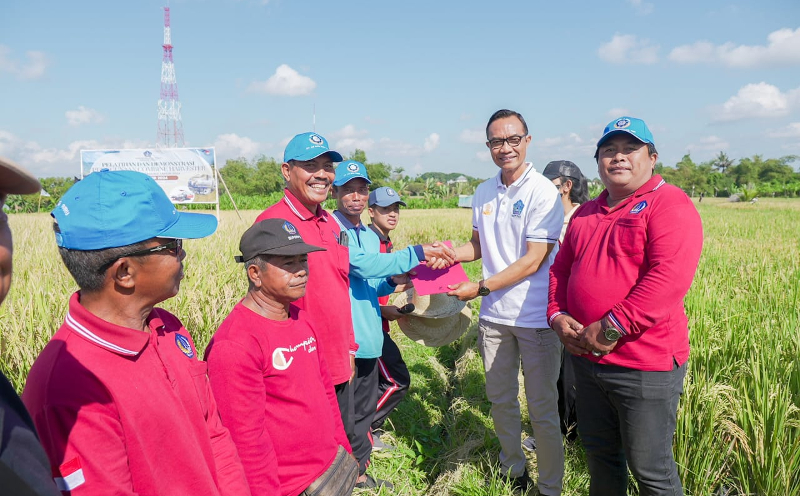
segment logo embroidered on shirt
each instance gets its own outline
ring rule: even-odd
[[[175,339],[176,344],[179,349],[189,358],[194,358],[195,354],[191,346],[191,344],[188,338],[180,334],[176,334]]]
[[[64,492],[71,491],[82,485],[86,482],[79,457],[76,457],[59,466],[59,473],[60,477],[54,477],[54,481],[58,489]]]
[[[487,203],[489,204],[485,204],[482,211],[483,215],[490,215],[493,211],[493,207],[491,203]]]
[[[648,206],[647,200],[643,200],[635,205],[630,211],[630,213],[634,214],[638,214]]]
[[[301,348],[309,353],[316,351],[316,339],[311,335],[310,337],[296,345],[285,348],[279,347],[274,349],[272,356],[272,364],[274,368],[281,371],[288,369],[293,361],[294,357],[287,358],[285,354],[287,353],[291,354]]]
[[[521,217],[522,211],[524,207],[524,202],[523,204],[522,200],[518,200],[513,206],[512,217]]]

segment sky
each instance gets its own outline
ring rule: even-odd
[[[492,2],[478,1],[174,0],[170,1],[173,51],[186,147],[216,147],[217,164],[231,158],[266,156],[282,160],[283,148],[293,135],[313,130],[327,137],[333,149],[348,155],[358,148],[365,151],[369,162],[386,162],[412,176],[426,172],[458,172],[485,179],[498,172],[486,147],[485,125],[490,115],[501,107],[516,110],[526,118],[532,139],[527,158],[541,171],[549,160],[573,160],[588,177],[598,177],[593,155],[605,124],[622,115],[643,118],[651,128],[662,164],[672,167],[687,152],[697,162],[709,160],[722,151],[735,160],[757,154],[770,158],[800,153],[800,0],[729,1],[587,0]],[[155,147],[163,38],[163,0],[105,1],[3,0],[0,6],[0,153],[43,177],[80,175],[80,149]]]

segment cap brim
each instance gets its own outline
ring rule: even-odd
[[[216,231],[218,224],[216,216],[210,214],[178,212],[178,220],[165,230],[157,234],[157,237],[190,239],[194,239],[206,237],[212,234]]]
[[[0,192],[11,194],[32,194],[41,191],[41,185],[37,178],[20,166],[9,159],[0,157]]]
[[[387,207],[395,204],[399,204],[405,207],[407,207],[407,205],[404,201],[400,200],[395,200],[397,201],[387,202],[376,202],[369,204],[370,207],[375,206],[383,207]]]
[[[322,151],[312,149],[303,154],[302,154],[290,160],[308,161],[312,160],[322,155],[326,154],[330,154],[332,162],[341,162],[344,160],[342,155],[337,152],[332,150]]]
[[[355,176],[344,178],[342,179],[344,180],[334,180],[333,185],[338,187],[343,185],[352,180],[357,179],[364,179],[367,183],[368,185],[373,183],[368,179],[368,178],[361,175],[353,175]]]
[[[641,142],[646,144],[651,142],[643,139],[636,134],[626,129],[615,129],[605,134],[597,143],[598,148],[606,141],[612,137],[621,134],[626,134],[634,137]]]
[[[293,243],[285,246],[272,249],[266,249],[257,253],[250,255],[248,259],[246,259],[242,256],[236,256],[235,259],[239,262],[243,262],[259,255],[274,256],[293,256],[307,254],[312,252],[325,251],[327,250],[324,248],[304,243]]]

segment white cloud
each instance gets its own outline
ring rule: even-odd
[[[785,115],[793,108],[800,106],[800,87],[788,91],[784,93],[778,88],[765,82],[750,84],[743,87],[733,96],[720,106],[712,108],[712,120],[717,121],[732,121],[751,118],[771,118]]]
[[[787,125],[786,127],[769,133],[769,137],[784,138],[800,138],[800,122],[794,122]]]
[[[22,80],[26,80],[37,79],[43,76],[49,63],[49,61],[44,52],[38,51],[26,51],[27,61],[21,63],[17,60],[11,57],[11,49],[5,45],[0,45],[0,73],[6,72]]]
[[[618,108],[611,108],[607,113],[608,117],[612,119],[624,116],[630,115],[630,113],[629,109],[620,107]]]
[[[643,15],[647,15],[653,12],[654,6],[652,3],[648,3],[641,0],[626,0],[630,5],[634,7],[638,14]]]
[[[214,143],[217,159],[220,164],[224,164],[227,159],[233,159],[240,158],[251,159],[263,152],[265,145],[255,141],[248,137],[240,136],[234,133],[220,134],[215,138]]]
[[[466,143],[479,143],[481,144],[486,142],[485,130],[481,129],[464,129],[461,133],[459,137],[459,141]]]
[[[96,123],[102,123],[106,118],[96,110],[82,106],[80,106],[75,110],[69,110],[65,112],[65,116],[69,125],[72,126],[78,126],[83,124]]]
[[[729,143],[721,138],[714,135],[700,138],[698,142],[687,145],[686,152],[705,151],[711,151],[715,152],[719,151],[723,151],[729,148]]]
[[[439,134],[435,133],[431,133],[425,140],[423,147],[426,152],[430,152],[437,148],[439,144],[440,140]]]
[[[583,143],[583,139],[576,133],[572,132],[567,135],[563,136],[548,138],[536,142],[535,146],[542,148],[548,148],[556,146],[573,145],[578,145]]]
[[[248,87],[248,91],[285,96],[297,96],[308,95],[316,88],[317,84],[311,78],[302,75],[286,64],[282,64],[277,68],[275,73],[265,81],[253,81]]]
[[[38,177],[67,176],[80,176],[80,149],[114,149],[147,148],[150,144],[141,140],[124,140],[116,138],[105,138],[101,141],[97,140],[77,140],[70,143],[64,148],[46,148],[34,141],[25,140],[7,131],[0,130],[0,155],[6,156],[28,168]]]
[[[699,41],[689,45],[678,46],[670,52],[669,59],[679,63],[712,63],[734,68],[744,68],[800,65],[800,27],[795,30],[785,28],[773,32],[768,35],[766,45],[736,45],[730,41],[719,46],[707,41]]]
[[[358,148],[366,152],[372,150],[374,145],[374,140],[367,137],[368,131],[363,129],[359,130],[353,124],[349,124],[336,131],[330,133],[326,136],[333,145],[333,149],[346,155]]]
[[[616,33],[609,43],[602,44],[598,50],[598,54],[601,59],[617,64],[652,64],[658,61],[658,54],[659,46],[652,44],[648,39],[639,39],[634,35],[623,35]]]
[[[480,151],[476,152],[476,157],[479,161],[486,162],[491,162],[492,160],[490,151],[487,149],[488,150]]]

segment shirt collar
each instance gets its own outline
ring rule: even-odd
[[[367,231],[362,221],[358,226],[355,225],[346,218],[342,212],[335,210],[333,214],[339,222],[341,226],[345,229],[350,229],[358,231]]]
[[[302,220],[309,220],[315,217],[319,219],[327,222],[327,214],[323,208],[318,203],[316,212],[312,214],[304,204],[286,187],[284,191],[285,195],[283,200],[295,215]]]
[[[647,182],[634,192],[634,194],[622,201],[613,208],[616,209],[620,207],[620,205],[626,204],[634,199],[657,190],[667,182],[658,174],[654,174]],[[604,189],[600,195],[595,199],[603,206],[607,206],[607,199],[609,195],[608,190]]]
[[[65,320],[65,325],[69,327],[71,331],[79,335],[92,344],[123,356],[136,356],[140,354],[150,339],[150,334],[142,331],[121,326],[105,321],[90,312],[80,304],[80,292],[75,292],[70,299],[68,311]],[[148,317],[147,322],[152,333],[164,325],[153,309]]]
[[[386,243],[391,241],[390,237],[381,233],[379,229],[373,224],[369,224],[369,228],[377,235],[381,242]]]
[[[511,185],[507,186],[503,184],[502,179],[502,170],[497,173],[496,177],[496,187],[499,189],[507,189],[513,186],[518,187],[528,179],[530,175],[531,171],[535,170],[531,162],[526,162],[522,165],[526,167],[521,177],[514,181]]]

